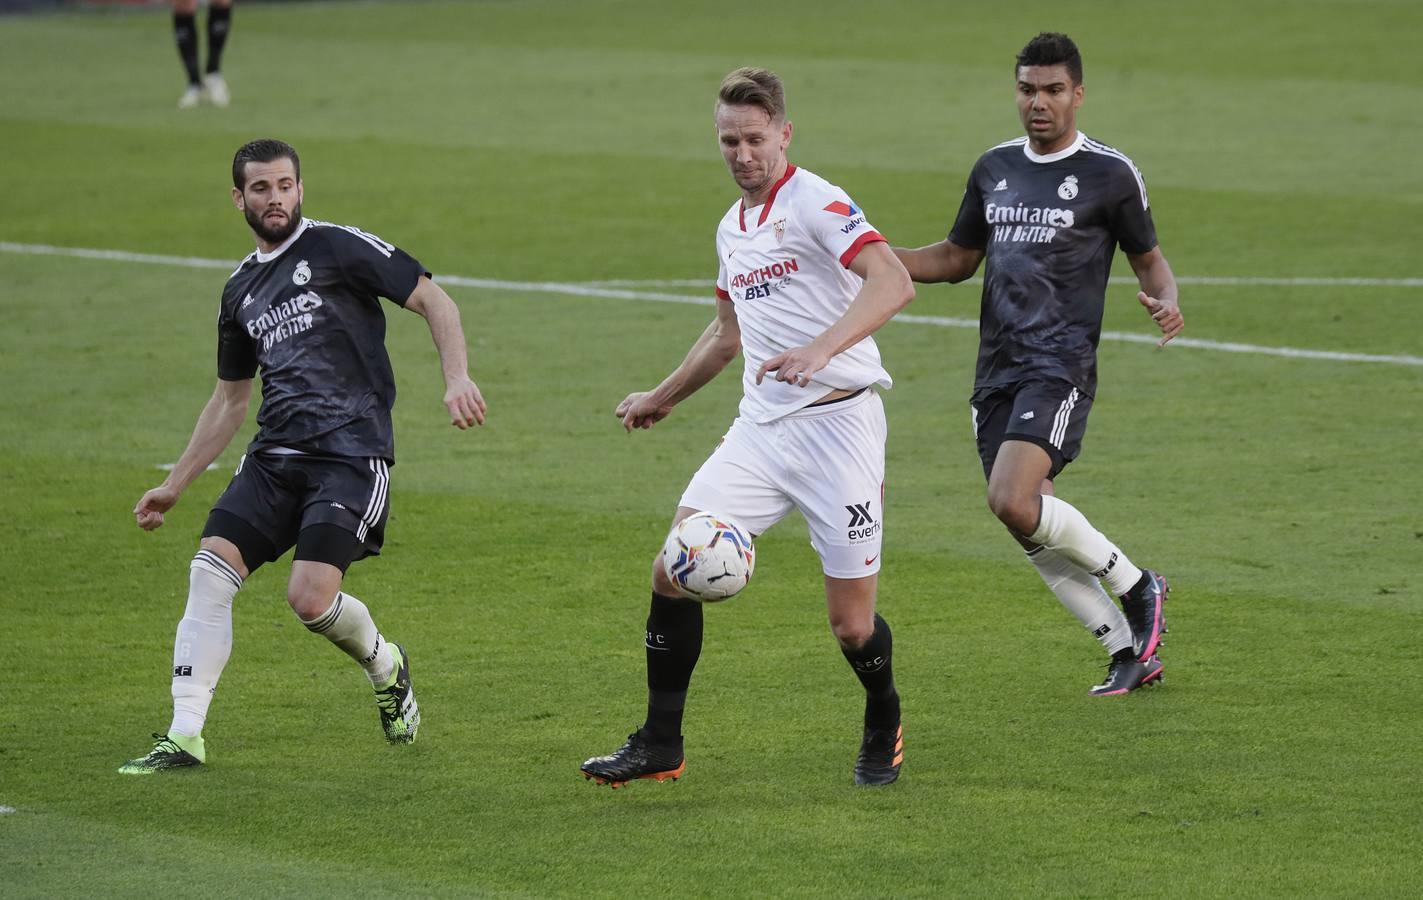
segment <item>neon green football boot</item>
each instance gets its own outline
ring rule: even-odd
[[[155,745],[148,754],[140,758],[130,760],[117,770],[120,774],[135,775],[150,775],[162,770],[201,766],[205,761],[205,746],[202,736],[169,735],[154,733]]]
[[[389,681],[384,685],[375,687],[375,696],[385,737],[391,744],[410,743],[415,740],[420,723],[420,713],[411,684],[409,658],[401,645],[392,644],[397,656],[397,665]]]

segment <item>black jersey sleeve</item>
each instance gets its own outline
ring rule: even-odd
[[[1111,234],[1125,253],[1136,255],[1148,252],[1157,246],[1157,238],[1144,182],[1140,174],[1131,163],[1123,162],[1117,169],[1113,182],[1115,202],[1109,210]]]
[[[414,290],[421,275],[430,276],[429,272],[416,260],[397,247],[376,236],[351,226],[335,226],[329,230],[329,242],[346,278],[359,288],[403,306]]]
[[[218,379],[226,381],[239,381],[253,378],[257,372],[258,363],[254,341],[230,312],[230,308],[225,298],[218,317],[218,338],[217,369]]]
[[[961,204],[955,221],[948,235],[948,240],[960,246],[970,249],[986,249],[989,235],[988,224],[984,215],[983,195],[980,185],[980,169],[984,162],[980,159],[971,170]]]

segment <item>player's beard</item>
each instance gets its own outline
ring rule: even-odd
[[[293,234],[301,220],[301,203],[298,201],[292,210],[288,211],[288,217],[282,225],[275,227],[265,226],[264,215],[271,209],[264,209],[259,213],[249,207],[244,210],[244,215],[253,232],[263,241],[269,244],[277,245],[282,243]]]

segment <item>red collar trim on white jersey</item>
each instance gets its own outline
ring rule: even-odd
[[[788,164],[786,172],[773,186],[764,204],[757,223],[758,227],[766,222],[777,194],[780,189],[793,175],[797,170],[794,165]],[[744,214],[745,210],[745,201],[743,196],[740,204],[739,215],[740,230],[745,233],[746,229]]]

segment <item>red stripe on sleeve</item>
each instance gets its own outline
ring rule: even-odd
[[[729,293],[717,286],[715,289],[716,296],[721,300],[730,300],[732,299]]]
[[[877,231],[870,231],[861,235],[840,257],[841,265],[848,269],[856,257],[866,244],[877,242],[888,242]]]

